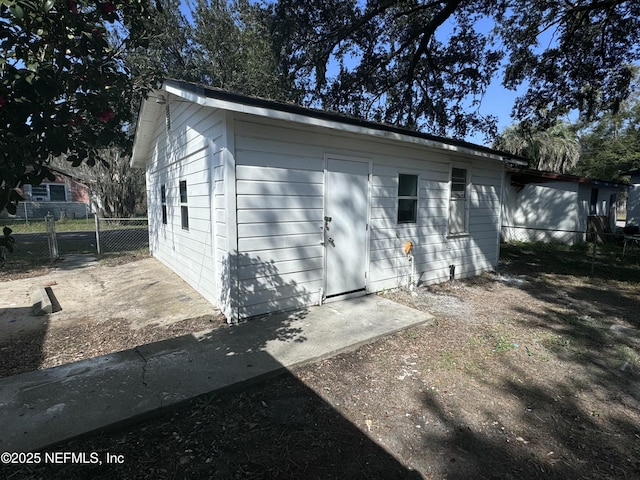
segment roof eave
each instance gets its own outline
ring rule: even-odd
[[[364,120],[323,111],[310,109],[300,106],[232,93],[177,80],[166,80],[162,90],[197,104],[247,114],[310,125],[404,142],[425,145],[430,147],[457,153],[464,153],[514,165],[528,166],[527,159],[463,141],[447,139],[420,132],[416,132],[391,125],[374,123]]]
[[[605,180],[578,176],[574,175],[562,174],[551,172],[546,172],[529,169],[523,169],[513,168],[508,170],[509,173],[513,175],[517,175],[522,179],[526,179],[530,181],[527,183],[558,181],[585,184],[599,185],[600,186],[614,188],[624,188],[626,184],[609,180]]]
[[[154,135],[158,113],[163,109],[162,103],[158,103],[155,99],[160,95],[160,91],[155,91],[150,93],[148,97],[142,100],[137,122],[136,127],[136,131],[131,158],[130,163],[130,167],[135,168],[145,168],[149,157],[149,153]]]

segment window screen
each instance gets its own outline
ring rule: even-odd
[[[451,188],[450,197],[449,220],[449,234],[453,235],[467,233],[468,228],[467,223],[467,191],[468,173],[467,169],[455,167],[451,169]]]

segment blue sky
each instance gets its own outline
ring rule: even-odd
[[[487,91],[480,107],[480,112],[485,115],[492,115],[498,118],[498,132],[502,132],[507,127],[514,123],[510,116],[516,98],[518,93],[504,88],[500,84],[500,79],[495,79],[489,87]],[[482,134],[476,134],[469,137],[468,140],[475,143],[484,144],[485,142]]]

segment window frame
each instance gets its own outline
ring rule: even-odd
[[[161,218],[163,226],[168,224],[167,209],[167,201],[166,188],[166,184],[162,184],[160,189],[161,201]]]
[[[49,183],[47,185],[48,193],[48,197],[50,202],[68,202],[67,195],[67,188],[65,184],[57,183]],[[63,199],[54,199],[54,196],[59,196],[61,192]],[[51,193],[55,190],[55,195]]]
[[[397,202],[396,201],[397,211],[396,220],[398,225],[417,224],[418,216],[419,194],[419,174],[402,173],[398,173],[398,177]],[[414,177],[415,181],[415,195],[401,195],[401,177]],[[414,202],[412,219],[408,220],[400,220],[401,211],[400,206],[401,202],[405,202],[410,201]]]
[[[179,190],[181,213],[181,226],[184,231],[189,231],[188,199],[187,182],[186,180],[179,180]]]
[[[41,198],[45,199],[43,201],[49,201],[49,190],[47,184],[43,183],[39,185],[30,185],[30,197],[31,201],[40,201],[42,200],[34,200],[35,197]],[[33,192],[35,188],[35,193]]]
[[[30,201],[41,202],[54,202],[63,203],[71,201],[67,190],[67,185],[64,183],[54,182],[49,183],[42,183],[38,185],[26,184],[23,188],[23,192],[27,195],[27,192],[24,188],[29,186],[28,197]],[[52,200],[51,189],[52,186],[62,188],[64,192],[64,200]],[[38,198],[42,198],[45,200],[33,200],[37,196]],[[36,189],[36,193],[34,193],[34,188]]]
[[[450,168],[449,181],[448,212],[448,237],[457,237],[469,235],[469,203],[471,179],[471,169],[469,165],[459,164],[452,164]],[[462,190],[455,190],[457,192],[462,191],[464,196],[454,196],[454,186],[462,184],[460,181],[454,181],[454,170],[460,170],[465,172],[464,187]],[[456,225],[452,222],[455,211],[460,211],[460,207],[454,208],[454,202],[462,204],[462,218],[457,218],[462,225],[462,229],[454,231],[451,228]]]

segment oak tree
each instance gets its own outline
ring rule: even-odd
[[[478,108],[489,84],[497,78],[508,89],[524,88],[524,93],[517,99],[513,112],[515,119],[544,130],[571,111],[577,111],[583,119],[591,121],[606,111],[616,111],[630,92],[633,64],[640,60],[640,1],[628,0],[371,0],[364,2],[333,0],[280,0],[271,6],[275,36],[279,39],[287,68],[294,73],[299,86],[308,92],[306,100],[308,104],[440,134],[463,138],[473,132],[484,132],[488,139],[495,135],[496,119],[482,114]]]

